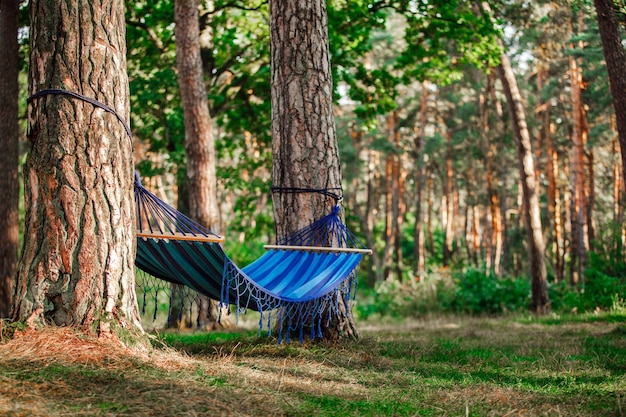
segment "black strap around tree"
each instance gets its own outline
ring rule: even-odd
[[[47,95],[66,95],[87,102],[108,112],[116,116],[119,121],[121,122],[125,129],[128,136],[132,139],[132,135],[131,130],[129,126],[126,122],[114,109],[107,105],[102,103],[97,100],[83,95],[78,93],[62,89],[46,89],[38,92],[34,94],[27,98],[27,103],[31,102],[35,99]]]
[[[334,199],[338,205],[343,199],[343,195],[340,187],[326,188],[311,188],[289,187],[281,187],[273,186],[269,189],[273,192],[280,193],[318,193]],[[339,190],[339,193],[336,193],[331,190]]]

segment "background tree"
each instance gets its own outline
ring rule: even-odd
[[[198,2],[194,0],[175,0],[175,21],[176,51],[179,87],[184,114],[185,128],[185,145],[187,181],[185,183],[189,204],[189,216],[216,233],[220,233],[220,221],[217,192],[216,155],[211,119],[204,79],[203,65],[201,57]],[[218,302],[214,300],[209,301],[200,296],[198,323],[204,326],[208,325],[215,326],[218,320]]]
[[[125,23],[123,2],[115,0],[89,4],[76,1],[62,3],[31,2],[29,93],[33,94],[52,88],[60,88],[96,99],[114,109],[120,118],[90,103],[63,95],[44,95],[30,101],[28,136],[31,147],[24,170],[26,215],[24,249],[19,263],[12,319],[26,321],[31,326],[52,323],[63,326],[77,326],[88,332],[95,331],[103,338],[122,331],[141,332],[134,286],[135,229],[132,191],[133,171],[131,141],[121,121],[129,119],[129,96],[126,69]]]
[[[626,55],[624,51],[617,14],[615,10],[615,3],[611,0],[594,0],[595,7],[599,29],[602,41],[604,55],[608,72],[608,76],[610,84],[610,88],[616,119],[616,126],[621,150],[623,177],[624,183],[626,183]]]
[[[2,171],[0,178],[0,319],[9,317],[12,301],[12,293],[15,275],[17,270],[19,229],[18,218],[19,183],[18,176],[19,131],[18,118],[18,91],[19,60],[18,49],[19,1],[1,0],[0,5],[0,53],[3,57],[0,61],[0,130],[2,134],[0,138],[0,164]]]

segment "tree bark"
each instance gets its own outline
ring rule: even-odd
[[[62,95],[45,95],[31,101],[28,111],[28,137],[31,147],[24,170],[25,184],[25,236],[24,249],[19,263],[12,319],[25,321],[32,326],[47,323],[63,326],[76,326],[104,337],[115,335],[123,329],[138,334],[142,333],[135,292],[135,220],[133,204],[133,175],[132,144],[123,124],[112,114],[87,102]],[[91,3],[75,0],[63,2],[32,2],[31,6],[29,94],[51,88],[60,88],[96,99],[114,109],[122,120],[129,120],[129,96],[126,60],[124,6],[122,1],[113,0]]]
[[[570,283],[575,286],[584,278],[585,261],[589,245],[587,239],[587,218],[585,188],[584,151],[584,121],[585,115],[582,105],[581,95],[582,73],[578,60],[574,55],[569,55],[572,115],[573,124],[572,135],[572,145],[573,153],[571,162],[572,166],[571,170],[572,202],[571,208],[572,212],[571,220],[572,240],[572,252],[570,268]],[[572,16],[570,20],[570,34],[573,34]],[[575,49],[576,45],[572,43],[570,48]]]
[[[271,61],[273,186],[322,189],[341,189],[341,175],[332,98],[332,80],[328,39],[328,29],[326,3],[322,0],[271,0],[270,5],[270,27]],[[328,213],[335,202],[318,193],[274,193],[273,198],[277,237],[284,237],[308,225],[318,218]],[[350,310],[340,301],[340,312],[336,319],[323,329],[324,336],[332,340],[338,337],[358,337],[358,332]]]
[[[385,163],[385,189],[386,193],[385,198],[385,246],[383,250],[383,258],[382,263],[384,270],[384,280],[391,280],[394,269],[393,264],[399,260],[393,258],[398,244],[397,240],[398,233],[399,193],[398,156],[392,152],[388,152]],[[387,117],[387,140],[392,144],[396,144],[397,131],[396,126],[398,117],[396,112],[392,112]]]
[[[205,85],[201,55],[198,0],[176,0],[174,5],[177,67],[178,73],[178,81],[183,109],[185,130],[185,149],[187,164],[186,174],[189,206],[189,216],[214,232],[220,233],[220,220],[218,203],[216,170],[217,160],[208,99]],[[216,327],[219,317],[219,303],[214,300],[208,300],[204,297],[199,297],[199,313],[197,323],[202,327]]]
[[[424,80],[421,85],[420,111],[418,124],[414,129],[415,133],[414,146],[416,169],[416,191],[414,237],[414,256],[416,263],[415,276],[418,281],[423,280],[425,273],[425,239],[423,213],[422,206],[425,171],[425,167],[423,155],[423,149],[425,145],[426,138],[428,81]]]
[[[0,4],[0,51],[2,58],[0,62],[0,133],[0,150],[0,166],[2,170],[0,177],[0,319],[9,317],[11,311],[13,286],[17,269],[19,229],[18,219],[19,195],[18,161],[19,155],[18,94],[19,57],[18,50],[19,2],[2,0]]]
[[[520,174],[523,192],[524,206],[523,216],[528,234],[528,247],[530,256],[532,301],[531,310],[536,313],[543,314],[550,312],[550,301],[548,295],[546,269],[544,257],[544,242],[540,214],[539,199],[537,181],[535,174],[534,163],[530,137],[526,122],[526,117],[516,79],[507,55],[503,53],[501,57],[501,63],[497,68],[498,75],[501,81],[509,109],[513,131],[517,144]]]
[[[609,79],[610,87],[616,118],[616,122],[622,158],[622,182],[626,185],[626,58],[620,34],[619,23],[612,0],[594,0],[598,24],[603,46],[603,53],[605,58]]]
[[[447,139],[445,172],[444,187],[444,192],[442,202],[442,209],[444,234],[443,257],[443,266],[447,268],[450,264],[453,252],[454,230],[454,217],[453,194],[453,178],[452,155],[452,134],[449,130],[446,134]]]

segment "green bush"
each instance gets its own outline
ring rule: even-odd
[[[614,308],[615,304],[626,297],[626,285],[621,271],[625,270],[624,266],[616,262],[608,262],[597,255],[590,252],[584,279],[579,287],[572,287],[567,281],[549,285],[549,293],[553,310],[559,312],[577,312],[582,313],[597,310],[609,310]]]
[[[418,317],[435,313],[444,313],[449,311],[454,295],[454,287],[450,279],[437,274],[431,274],[422,282],[411,281],[402,283],[395,281],[388,281],[377,283],[373,289],[358,289],[356,313],[359,318],[365,319],[376,316],[397,318]]]
[[[469,269],[464,274],[459,274],[455,280],[456,284],[456,293],[452,306],[456,312],[475,314],[494,314],[522,310],[529,308],[530,294],[530,283],[528,279],[522,278],[499,278],[486,275],[482,272],[474,269]]]

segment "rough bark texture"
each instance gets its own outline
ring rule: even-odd
[[[621,152],[622,162],[622,170],[623,182],[626,183],[626,56],[623,46],[619,28],[619,24],[612,0],[594,0],[598,24],[602,41],[603,48],[603,52],[606,62],[614,108],[616,116],[616,122]]]
[[[509,109],[512,127],[518,149],[519,167],[523,192],[524,208],[523,216],[528,234],[528,245],[531,270],[532,304],[531,309],[538,314],[544,314],[550,311],[550,302],[547,289],[547,279],[544,252],[545,247],[540,216],[539,198],[529,131],[527,127],[525,114],[516,80],[507,55],[502,53],[501,64],[497,69],[498,75],[501,81]]]
[[[83,101],[61,95],[47,95],[31,101],[28,111],[28,136],[31,148],[24,170],[26,219],[24,249],[19,263],[13,319],[26,321],[31,325],[50,323],[57,325],[82,327],[84,331],[97,331],[100,336],[107,336],[124,329],[141,333],[134,283],[135,254],[132,145],[124,127],[114,115]],[[52,88],[61,88],[94,98],[114,109],[124,121],[129,119],[129,97],[126,61],[124,6],[122,0],[112,0],[95,3],[76,0],[63,2],[31,2],[31,49],[29,83],[29,94]]]
[[[185,149],[187,161],[187,183],[189,207],[189,216],[214,232],[220,233],[219,210],[217,197],[216,154],[207,94],[205,88],[201,55],[198,4],[198,0],[176,0],[174,8],[175,16],[176,55],[177,59],[178,80],[184,116],[185,134]],[[208,304],[205,298],[201,296],[200,310],[198,321],[199,325],[215,327],[219,317],[218,302],[211,300]]]
[[[12,301],[12,291],[17,268],[18,254],[18,238],[19,234],[18,217],[19,184],[18,177],[18,150],[19,136],[18,113],[18,79],[19,67],[18,44],[18,31],[19,1],[0,0],[0,53],[2,57],[0,61],[0,133],[0,150],[0,166],[2,170],[0,177],[0,318],[9,318]]]
[[[341,188],[341,176],[337,145],[336,131],[332,100],[332,82],[329,51],[326,2],[322,0],[271,0],[270,5],[270,36],[271,42],[273,169],[272,180],[274,186],[308,188]],[[335,202],[317,193],[274,193],[273,197],[276,231],[279,238],[290,234],[329,212]],[[331,338],[341,335],[357,336],[358,332],[351,314],[343,314],[338,323],[333,323],[323,332]]]

